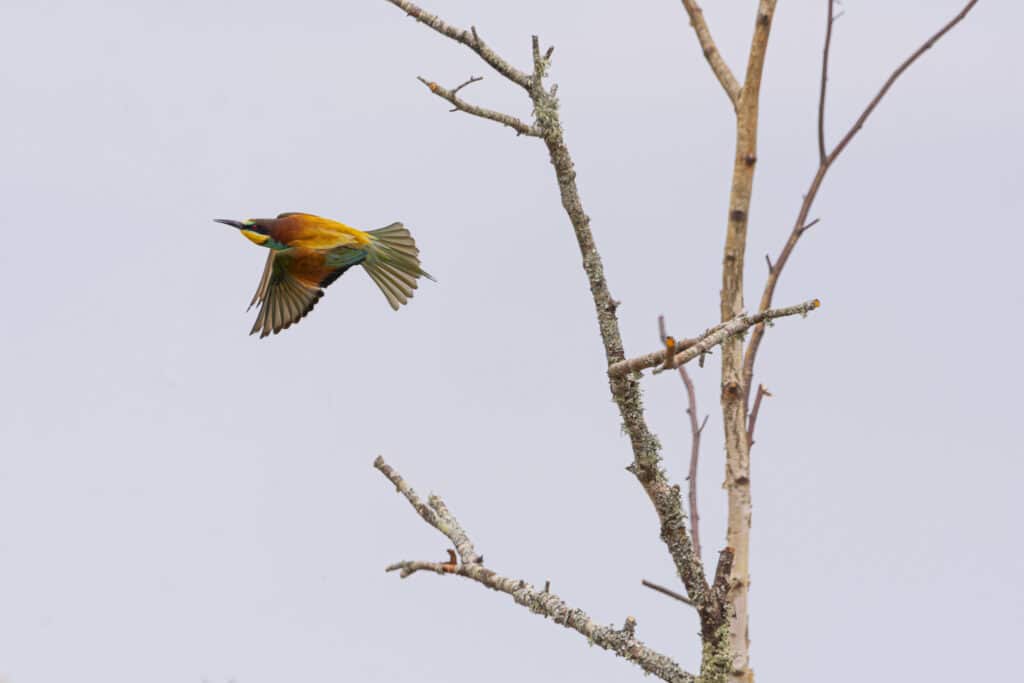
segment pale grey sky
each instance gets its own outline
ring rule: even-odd
[[[552,587],[603,624],[637,617],[639,637],[694,669],[700,656],[696,619],[686,609],[639,586],[641,578],[674,583],[646,495],[624,470],[630,453],[609,395],[587,286],[542,143],[448,110],[413,79],[417,74],[452,85],[483,74],[466,97],[527,117],[525,98],[476,59],[379,0],[96,2],[5,0],[0,9],[0,190],[4,203],[0,271],[6,296],[0,346],[0,676],[11,683],[225,682],[639,680],[633,667],[475,584],[432,575],[401,581],[382,570],[392,560],[443,558],[445,546],[370,465],[380,452],[420,490],[442,493],[496,570]],[[1022,625],[1020,385],[1022,96],[1017,3],[986,2],[906,75],[835,168],[812,215],[823,218],[798,248],[777,292],[780,305],[820,296],[825,306],[810,318],[781,320],[767,335],[757,377],[776,394],[763,408],[754,455],[752,662],[760,681],[1010,680]],[[726,99],[704,63],[679,2],[430,1],[425,5],[460,26],[475,24],[494,47],[521,67],[528,63],[530,33],[557,46],[553,71],[579,179],[632,355],[654,349],[659,312],[681,336],[715,323],[733,131]],[[321,213],[367,228],[404,220],[422,246],[424,266],[437,276],[397,315],[360,270],[344,276],[302,324],[263,342],[246,336],[255,313],[246,312],[265,254],[211,218],[265,216],[290,209]],[[750,232],[748,305],[755,306],[767,251],[778,252],[816,164],[815,113],[824,1],[780,2],[766,70],[758,173]],[[847,1],[835,38],[828,131],[835,141],[897,63],[958,9],[958,1]],[[708,424],[701,480],[706,554],[720,547],[724,509],[716,362],[694,373]],[[682,388],[675,377],[645,379],[645,396],[672,475],[681,481],[689,442]],[[741,69],[756,2],[703,4],[732,68]]]

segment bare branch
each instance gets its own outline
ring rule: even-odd
[[[733,550],[732,573],[727,583],[728,622],[729,680],[745,683],[752,681],[753,675],[749,667],[748,606],[751,506],[749,453],[746,436],[746,406],[743,399],[743,341],[742,337],[719,333],[721,337],[721,362],[720,401],[725,449],[725,470],[724,487],[727,493],[728,509],[726,533],[727,543]],[[743,85],[736,106],[736,140],[732,180],[729,198],[720,294],[720,320],[726,321],[741,315],[745,311],[744,290],[746,247],[752,196],[758,151],[759,99],[776,0],[759,0]],[[677,363],[695,348],[676,356]]]
[[[694,384],[684,366],[679,366],[679,372],[686,388],[688,399],[688,405],[687,412],[690,418],[691,432],[691,452],[687,477],[688,481],[689,506],[692,542],[694,547],[694,552],[697,556],[701,556],[699,525],[700,520],[697,495],[697,477],[701,435],[708,418],[706,415],[703,423],[698,425],[696,396]]]
[[[466,562],[456,565],[452,556],[449,562],[403,561],[387,566],[386,572],[398,571],[402,579],[421,571],[428,571],[443,575],[457,575],[471,580],[512,597],[515,602],[527,608],[532,612],[552,619],[555,623],[576,631],[593,643],[638,665],[645,671],[671,683],[695,683],[695,676],[683,670],[672,658],[653,650],[635,637],[636,619],[628,616],[622,629],[598,625],[582,610],[571,606],[550,590],[550,583],[546,584],[545,590],[538,590],[527,582],[502,576],[477,562]],[[439,497],[431,496],[432,510],[425,505],[394,469],[379,456],[373,463],[398,489],[427,523],[442,532],[458,546],[457,537],[465,535]],[[467,537],[462,541],[472,548]],[[452,532],[451,526],[457,527],[458,532]]]
[[[866,121],[899,77],[941,38],[965,18],[979,0],[969,0],[959,13],[945,24],[896,68],[838,144],[821,162],[806,192],[793,228],[766,281],[758,310],[768,310],[772,303],[774,292],[783,269],[803,233],[818,221],[807,222],[807,218],[828,170],[861,129]],[[743,370],[745,401],[749,400],[755,361],[764,333],[764,325],[754,329],[744,355]],[[823,60],[823,80],[827,61],[827,51]],[[819,120],[824,116],[823,112],[819,110]]]
[[[438,17],[427,12],[412,2],[405,0],[386,0],[403,10],[410,16],[441,34],[446,36],[468,47],[478,54],[487,64],[511,81],[529,91],[531,87],[530,77],[522,71],[514,67],[497,54],[480,39],[475,27],[468,31],[449,25]]]
[[[820,163],[824,163],[827,156],[825,142],[825,112],[828,66],[831,43],[832,32],[834,24],[834,0],[826,0],[827,6],[827,19],[821,75],[818,115],[818,138]]]
[[[691,25],[695,31],[703,53],[713,72],[735,108],[739,98],[740,86],[718,49],[711,35],[710,30],[704,18],[702,9],[695,0],[682,0],[683,5],[689,17]]]
[[[798,305],[764,311],[752,315],[744,314],[711,328],[695,340],[683,340],[689,344],[680,349],[682,342],[677,342],[677,352],[671,364],[672,369],[678,367],[690,361],[720,344],[732,335],[736,335],[759,323],[777,318],[798,315],[804,315],[820,307],[820,300],[814,299]],[[665,349],[628,359],[612,364],[608,369],[609,376],[615,379],[632,373],[664,364]]]
[[[477,77],[471,78],[454,89],[450,90],[446,89],[435,82],[427,80],[422,77],[417,77],[419,81],[428,87],[433,93],[455,105],[453,111],[461,111],[482,118],[497,122],[514,129],[518,134],[536,137],[542,137],[540,129],[508,114],[470,104],[456,95],[458,91],[468,85],[483,79]]]
[[[604,272],[603,262],[590,228],[590,219],[583,207],[576,180],[577,176],[573,161],[564,139],[554,87],[546,92],[540,81],[548,65],[540,55],[539,41],[534,37],[535,86],[531,93],[537,125],[541,128],[555,173],[563,207],[573,227],[593,301],[607,364],[611,366],[624,360],[625,355],[617,313],[618,302],[612,297]],[[627,469],[637,478],[652,502],[661,524],[661,536],[691,597],[700,605],[707,593],[708,587],[702,562],[694,552],[687,530],[679,487],[671,485],[661,467],[660,443],[647,424],[638,383],[628,376],[611,377],[610,387],[633,451],[633,461]]]
[[[468,80],[464,82],[455,88],[451,90],[451,94],[454,95],[467,86],[472,84],[483,80],[483,77],[471,76]],[[422,77],[417,77],[421,82],[425,82]]]
[[[382,456],[378,456],[374,461],[374,465],[396,488],[409,502],[413,507],[427,523],[449,538],[457,550],[463,564],[482,564],[482,557],[477,554],[469,537],[452,515],[448,511],[441,499],[435,496],[429,497],[430,505],[425,505],[415,492],[394,469],[387,465]]]
[[[928,39],[893,72],[850,129],[829,155],[829,165],[833,162],[860,130],[866,121],[900,76],[916,61],[939,40],[966,17],[979,0],[970,0],[959,13]]]
[[[695,607],[694,602],[685,596],[677,592],[644,579],[642,581],[642,585],[663,594],[673,598],[692,607]]]
[[[684,366],[680,366],[679,371],[687,392],[688,400],[687,413],[690,419],[692,436],[691,453],[688,476],[689,504],[691,527],[691,536],[694,554],[700,559],[701,551],[699,529],[699,515],[697,501],[697,474],[701,433],[708,419],[706,415],[703,423],[698,425],[697,418],[696,397],[694,385]],[[667,334],[664,315],[658,315],[659,336],[665,347],[665,358],[662,369],[670,369],[675,354],[676,344],[675,338]]]
[[[761,404],[763,398],[773,396],[763,385],[759,385],[753,406],[748,419],[748,436],[749,446],[752,447],[754,443],[754,432]]]
[[[680,488],[670,484],[661,466],[660,443],[647,424],[638,381],[624,374],[611,377],[610,387],[632,447],[633,461],[627,469],[634,474],[652,502],[661,524],[660,535],[691,598],[705,613],[717,615],[718,623],[702,618],[702,627],[708,636],[720,639],[723,614],[720,605],[704,605],[710,590],[700,557],[695,554],[688,533]],[[616,311],[618,303],[612,296],[604,272],[603,263],[590,228],[590,219],[583,208],[576,180],[577,175],[562,129],[555,86],[545,90],[542,80],[549,65],[550,49],[542,55],[538,40],[534,38],[533,73],[529,76],[521,72],[510,72],[504,67],[498,69],[527,90],[533,103],[535,122],[547,147],[555,174],[563,207],[573,227],[593,301],[608,367],[626,360]],[[472,47],[494,66],[495,55],[480,48],[482,44],[474,32],[459,32],[408,2],[401,0],[387,0],[400,7],[414,9],[413,16],[443,33]]]

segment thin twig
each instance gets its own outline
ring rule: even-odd
[[[685,596],[677,592],[644,579],[642,581],[642,585],[663,594],[673,598],[690,606],[695,607],[694,602]]]
[[[420,571],[433,572],[442,575],[458,575],[510,596],[516,603],[586,637],[588,641],[635,663],[645,671],[672,683],[695,683],[695,677],[684,670],[671,658],[650,648],[635,637],[636,620],[628,616],[622,630],[597,624],[581,609],[573,608],[550,590],[550,581],[541,591],[524,581],[502,576],[477,562],[464,562],[455,566],[453,556],[448,562],[404,561],[391,564],[385,570],[389,572],[398,571],[401,578],[406,578]],[[458,545],[451,527],[462,529],[439,497],[432,495],[430,506],[425,505],[394,469],[378,456],[373,463],[398,489],[425,521]],[[469,538],[463,540],[471,548]]]
[[[689,417],[691,429],[691,450],[688,473],[688,494],[691,530],[691,535],[695,554],[701,555],[699,524],[700,519],[698,507],[697,490],[697,478],[701,436],[703,429],[707,422],[708,416],[704,418],[703,423],[698,425],[696,396],[694,384],[684,366],[679,366],[679,372],[686,388],[688,399],[687,413]]]
[[[416,78],[429,88],[431,92],[446,100],[454,105],[453,111],[461,111],[482,118],[497,122],[514,129],[518,134],[536,137],[541,137],[540,129],[521,120],[511,115],[477,106],[467,102],[457,96],[457,92],[468,85],[483,79],[479,77],[471,78],[454,89],[449,90],[434,82],[421,77]]]
[[[697,500],[697,476],[701,434],[709,416],[705,416],[703,423],[698,425],[695,387],[684,366],[680,366],[679,371],[687,392],[688,402],[687,413],[690,419],[692,439],[691,444],[691,454],[688,473],[688,495],[691,526],[691,536],[694,554],[701,558],[701,550],[699,530],[699,514]],[[675,352],[675,339],[666,333],[665,315],[658,315],[659,337],[666,348],[663,369],[670,369]]]
[[[748,441],[751,448],[754,444],[754,432],[763,397],[769,397],[773,395],[762,385],[759,385],[753,406],[748,419]]]
[[[939,40],[966,17],[979,0],[969,0],[961,11],[945,24],[895,69],[855,122],[832,151],[821,162],[804,197],[793,228],[766,281],[758,310],[768,310],[771,306],[774,293],[781,273],[801,236],[811,224],[807,224],[807,218],[828,170],[861,129],[866,121],[899,77]],[[757,354],[764,335],[764,326],[760,325],[754,329],[744,355],[743,370],[745,400],[749,401],[754,366]],[[823,53],[823,73],[827,65],[829,43]]]
[[[801,234],[805,232],[813,227],[819,223],[821,219],[820,218],[816,218],[805,225],[800,229]]]
[[[834,0],[826,0],[827,6],[827,19],[821,76],[818,115],[818,139],[820,164],[824,163],[827,155],[825,141],[825,112],[828,66],[832,33],[834,22]]]
[[[483,80],[483,77],[470,76],[470,78],[455,88],[451,90],[451,94],[454,95],[467,86],[472,84]]]
[[[903,62],[889,77],[878,92],[855,122],[829,155],[830,165],[861,129],[866,121],[900,76],[918,59],[948,32],[964,19],[977,3],[979,0],[970,0],[959,13],[934,34]]]

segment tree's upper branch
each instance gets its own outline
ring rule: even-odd
[[[741,97],[749,99],[755,106],[759,99],[759,92],[768,46],[771,25],[778,0],[760,0],[748,58],[747,70],[741,92]]]
[[[691,24],[696,34],[703,53],[712,70],[735,108],[737,105],[740,93],[740,86],[717,47],[704,17],[702,9],[695,0],[682,0],[683,5],[690,19]]]
[[[862,127],[868,118],[899,77],[930,48],[947,33],[965,18],[979,0],[970,0],[961,11],[929,38],[901,64],[896,68],[845,135],[831,152],[829,162],[830,164],[845,148]]]
[[[671,683],[695,683],[695,677],[681,668],[673,659],[650,648],[635,637],[636,620],[628,616],[622,629],[597,624],[582,610],[571,606],[550,590],[539,590],[525,581],[502,576],[485,567],[473,551],[470,541],[440,498],[432,496],[428,508],[395,470],[379,456],[373,463],[397,488],[426,522],[441,532],[456,544],[463,561],[459,564],[423,561],[403,561],[388,566],[386,571],[399,571],[403,579],[419,571],[431,571],[440,574],[454,574],[474,581],[494,590],[511,596],[515,602],[535,613],[552,619],[555,623],[576,631],[595,644],[637,664],[645,671]]]
[[[458,96],[458,90],[471,83],[481,80],[480,78],[472,78],[454,89],[449,90],[432,81],[427,80],[422,77],[416,77],[435,94],[453,104],[453,111],[461,111],[482,118],[498,122],[515,130],[518,134],[541,138],[541,130],[536,126],[528,124],[511,115],[470,104]]]
[[[467,46],[479,55],[484,61],[499,73],[528,91],[531,89],[531,79],[529,75],[513,66],[506,61],[485,44],[476,31],[475,27],[467,31],[450,25],[445,22],[438,17],[425,11],[414,3],[407,0],[386,0],[403,10],[418,21],[430,27],[439,33]]]
[[[823,59],[821,71],[818,116],[818,133],[819,163],[824,165],[827,155],[825,137],[825,110],[828,74],[828,66],[832,34],[836,18],[834,12],[834,0],[827,0],[826,28],[823,52]]]
[[[971,0],[965,4],[961,11],[945,24],[895,69],[847,132],[829,153],[821,154],[825,148],[824,131],[825,87],[831,41],[831,28],[834,21],[831,8],[832,0],[826,0],[829,4],[829,14],[822,60],[821,91],[819,102],[818,122],[820,163],[804,197],[796,220],[785,244],[769,270],[758,309],[765,312],[771,306],[775,289],[782,272],[797,243],[809,226],[808,216],[828,170],[861,129],[866,121],[900,76],[940,39],[965,18],[979,0]],[[753,370],[759,348],[764,335],[764,325],[759,325],[754,329],[744,355],[743,367],[744,389],[747,402],[752,386]]]

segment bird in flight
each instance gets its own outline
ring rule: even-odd
[[[418,248],[408,230],[400,222],[365,232],[333,220],[306,213],[288,212],[271,219],[249,219],[242,221],[219,219],[214,221],[236,228],[249,240],[270,250],[259,286],[250,304],[260,306],[251,334],[259,332],[261,338],[288,328],[309,313],[323,295],[323,290],[353,266],[360,265],[384,294],[392,308],[396,310],[412,298],[419,277],[435,279],[421,268]]]

